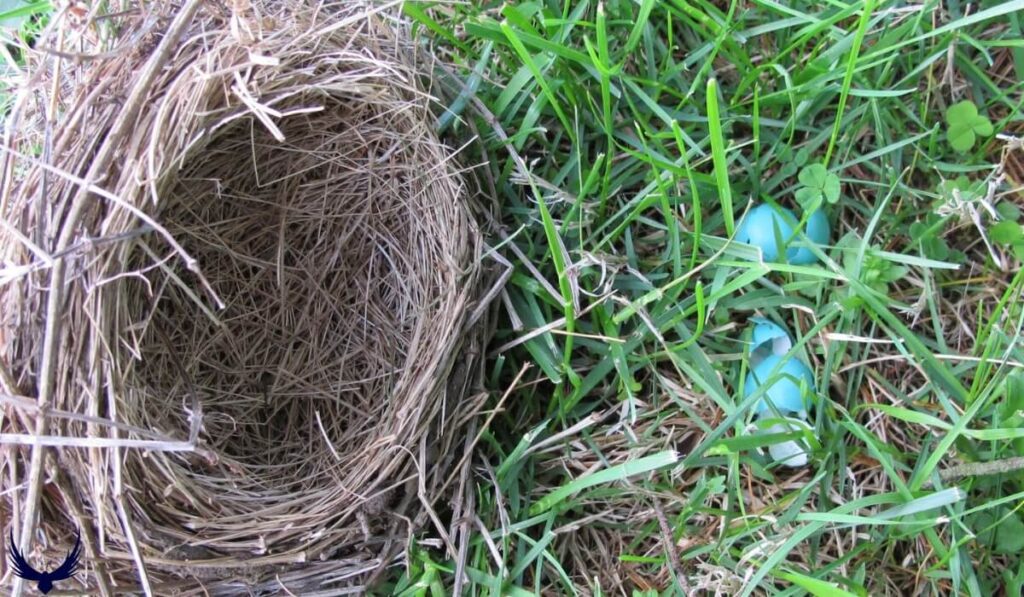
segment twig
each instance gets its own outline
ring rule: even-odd
[[[950,467],[939,472],[939,476],[941,480],[946,481],[966,477],[984,475],[989,475],[1013,472],[1024,470],[1024,457],[1011,457],[1009,458],[986,462],[966,463]]]
[[[188,442],[176,441],[143,440],[93,437],[79,437],[29,434],[13,434],[1,433],[0,438],[0,445],[12,445],[48,447],[79,448],[134,448],[157,452],[196,452],[196,446]]]
[[[652,497],[652,504],[658,520],[665,551],[668,558],[670,568],[684,595],[691,593],[686,578],[683,574],[681,560],[673,538],[673,534],[665,514],[659,502],[657,497]]]

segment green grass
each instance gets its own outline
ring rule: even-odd
[[[946,108],[969,98],[1000,134],[1024,134],[1024,41],[1021,37],[1024,2],[860,2],[653,0],[553,1],[406,4],[420,36],[451,65],[438,71],[445,133],[457,146],[474,137],[484,188],[494,188],[501,210],[493,242],[513,265],[488,375],[496,401],[526,363],[532,365],[484,434],[475,461],[475,514],[462,556],[421,549],[397,587],[412,594],[436,594],[456,588],[476,594],[671,594],[709,588],[732,594],[1021,594],[1024,478],[1019,472],[944,478],[941,473],[957,463],[988,463],[1024,455],[1023,277],[1012,249],[979,240],[994,223],[986,206],[1024,205],[1022,153],[990,135],[961,154],[946,142]],[[779,437],[747,435],[756,395],[742,399],[751,315],[772,318],[795,335],[794,353],[813,367],[819,389],[812,420],[818,444],[809,466],[792,470],[770,464],[757,449]],[[826,207],[833,233],[818,265],[760,263],[749,247],[727,242],[752,201],[793,206],[802,167],[821,163],[843,183],[839,201]],[[961,177],[999,186],[955,193],[941,182]]]

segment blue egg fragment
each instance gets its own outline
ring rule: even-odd
[[[792,346],[792,342],[787,332],[782,328],[776,324],[764,318],[756,317],[751,319],[755,324],[752,334],[752,345],[751,350],[755,351],[768,342],[772,342],[771,351],[775,354],[785,354]]]
[[[744,389],[744,398],[748,397],[770,379],[772,371],[782,363],[777,376],[767,390],[764,398],[755,405],[755,413],[759,415],[766,412],[772,412],[769,403],[773,405],[780,413],[807,411],[810,405],[809,401],[805,401],[800,390],[801,379],[805,381],[811,393],[816,390],[812,372],[804,363],[794,358],[784,360],[778,355],[772,355],[767,357],[753,368],[747,377]]]
[[[768,451],[772,460],[786,467],[797,468],[805,466],[809,460],[809,455],[803,446],[801,442],[790,440],[768,445]],[[787,418],[785,423],[776,423],[764,431],[768,434],[779,433],[787,433],[806,430],[813,434],[813,428],[803,420]]]
[[[774,208],[767,204],[762,204],[750,210],[742,221],[736,236],[737,241],[755,246],[761,249],[765,261],[773,262],[779,258],[778,244],[776,240],[776,228],[778,232],[778,237],[784,247],[793,234],[793,223],[797,222],[791,211],[783,207]]]
[[[822,245],[827,243],[830,235],[830,226],[827,218],[823,210],[819,209],[811,214],[805,226],[804,233],[810,241],[818,245]],[[799,265],[810,264],[816,262],[817,258],[809,248],[801,247],[795,250],[795,253],[791,248],[787,253],[790,263]]]

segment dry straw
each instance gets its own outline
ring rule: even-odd
[[[485,305],[480,299],[482,243],[470,199],[448,148],[437,142],[415,55],[394,18],[395,6],[344,1],[336,4],[204,2],[130,9],[113,15],[83,14],[73,5],[59,13],[38,43],[12,109],[2,155],[0,255],[0,363],[4,519],[43,566],[61,558],[75,526],[81,527],[89,587],[108,595],[136,589],[151,593],[328,592],[358,590],[379,567],[397,560],[414,528],[437,537],[437,546],[452,549],[451,532],[444,523],[466,486],[463,453],[472,440]]]

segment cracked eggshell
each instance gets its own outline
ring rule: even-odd
[[[754,406],[755,412],[759,416],[766,412],[772,413],[769,402],[781,413],[806,413],[810,405],[810,400],[804,398],[800,390],[801,380],[805,381],[811,393],[816,391],[812,371],[802,362],[796,358],[785,359],[773,354],[754,366],[747,376],[744,387],[744,398],[749,397],[763,384],[768,382],[772,377],[772,372],[779,366],[779,372],[772,381],[763,398]]]
[[[792,341],[787,332],[780,326],[764,318],[756,317],[751,319],[755,324],[752,334],[752,341],[751,352],[755,351],[765,344],[771,342],[771,352],[776,355],[782,355],[789,351],[792,346]]]
[[[807,465],[809,460],[809,454],[802,442],[794,440],[787,440],[767,446],[768,454],[773,461],[790,468],[797,468]],[[808,423],[800,419],[791,418],[771,419],[777,422],[769,426],[766,422],[758,426],[760,432],[765,434],[786,433],[797,431],[809,431],[813,436],[814,430]]]

